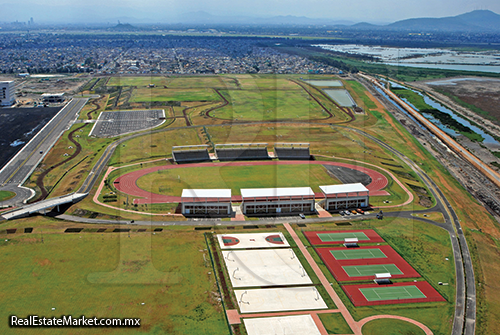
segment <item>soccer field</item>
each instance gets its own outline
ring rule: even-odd
[[[335,259],[338,260],[362,259],[383,258],[388,258],[380,249],[357,249],[355,250],[330,250],[330,252]]]
[[[345,238],[358,238],[358,240],[369,240],[369,239],[364,232],[345,232],[341,233],[319,233],[317,234],[319,238],[320,238],[322,242],[333,242],[344,241]]]
[[[426,298],[426,296],[422,293],[418,287],[414,286],[402,286],[394,287],[389,286],[389,287],[362,288],[361,287],[360,291],[368,301],[393,300],[404,299],[413,299]]]
[[[373,276],[378,273],[389,273],[392,275],[400,275],[404,273],[394,264],[379,264],[377,265],[364,265],[344,266],[342,267],[345,272],[351,277]]]

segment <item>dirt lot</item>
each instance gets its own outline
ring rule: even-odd
[[[77,75],[34,75],[27,78],[23,78],[11,76],[1,77],[0,80],[14,80],[16,85],[16,100],[22,102],[18,107],[32,105],[34,101],[41,102],[41,93],[66,93],[68,96],[78,92],[80,88],[91,78],[87,76],[75,74]]]

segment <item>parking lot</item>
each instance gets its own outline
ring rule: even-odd
[[[131,133],[142,130],[154,128],[165,122],[165,115],[164,110],[136,110],[132,111],[122,111],[102,112],[96,122],[89,136],[102,137],[112,137]]]

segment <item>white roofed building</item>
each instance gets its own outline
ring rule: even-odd
[[[310,187],[291,187],[289,188],[263,188],[241,189],[242,203],[242,210],[245,215],[271,215],[307,213],[315,212],[315,195],[313,191]]]
[[[13,81],[0,81],[0,106],[11,106],[15,101],[15,82]]]
[[[352,184],[346,184],[334,185],[320,186],[320,188],[325,197],[323,207],[328,211],[333,211],[354,208],[369,207],[369,191],[362,183],[354,183]]]
[[[231,215],[232,210],[231,199],[231,189],[184,189],[181,198],[182,214],[189,216],[226,216]]]

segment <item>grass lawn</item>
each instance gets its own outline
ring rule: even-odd
[[[192,231],[175,231],[165,230],[160,233],[130,233],[130,237],[124,233],[89,233],[69,234],[44,232],[42,243],[41,234],[18,234],[9,236],[8,242],[0,241],[0,254],[3,260],[4,271],[0,274],[4,289],[0,297],[0,313],[5,320],[10,314],[22,317],[29,315],[38,315],[47,317],[64,315],[96,317],[128,317],[141,318],[141,328],[100,328],[99,332],[109,334],[160,334],[228,334],[228,329],[220,305],[214,294],[217,290],[211,268],[207,266],[202,254],[206,246],[203,235]],[[69,329],[37,328],[35,333],[50,334],[67,334]],[[90,328],[79,328],[77,334],[94,334],[97,330]],[[5,334],[11,332],[6,321],[0,327],[0,332]],[[33,333],[34,329],[23,329],[22,333]]]
[[[198,134],[197,129],[183,129],[177,130],[167,131],[149,134],[128,140],[118,147],[116,149],[108,165],[115,165],[143,160],[159,158],[165,158],[171,155],[172,146],[183,145],[192,145],[205,144],[202,143]]]
[[[241,89],[262,90],[301,90],[301,87],[286,78],[284,78],[281,76],[269,76],[265,77],[252,75],[252,76],[239,77],[237,78],[239,82]]]
[[[219,101],[220,99],[216,93],[211,89],[207,88],[193,89],[174,89],[152,88],[139,88],[135,89],[129,102],[155,102],[178,101]]]
[[[155,84],[157,86],[163,86],[167,85],[167,78],[162,76],[140,77],[127,77],[123,76],[123,77],[116,76],[109,79],[107,86],[129,86],[146,87],[151,84]]]
[[[171,77],[167,78],[167,84],[166,84],[168,88],[180,88],[184,89],[205,88],[222,88],[220,89],[230,88],[234,89],[237,88],[237,80],[231,76],[200,76],[196,77]]]
[[[305,187],[310,186],[315,192],[319,192],[319,185],[339,184],[340,181],[329,176],[324,167],[317,165],[265,165],[261,166],[239,166],[187,167],[180,169],[172,169],[151,173],[142,177],[137,180],[137,185],[143,189],[156,193],[168,195],[181,196],[182,189],[191,188],[195,189],[214,188],[231,188],[233,195],[240,195],[240,188],[283,187]],[[180,183],[177,177],[180,176]]]
[[[8,200],[12,198],[16,195],[14,192],[6,191],[0,191],[0,202],[3,201]]]
[[[423,335],[426,333],[417,326],[405,321],[400,320],[388,319],[381,319],[375,320],[369,322],[363,326],[362,331],[364,335]]]
[[[318,104],[304,91],[290,90],[265,90],[261,91],[243,90],[225,90],[221,92],[229,102],[229,105],[217,110],[213,111],[210,115],[218,118],[234,120],[264,120],[262,121],[281,119],[308,120],[313,119],[324,118],[328,116]]]
[[[332,313],[324,314],[322,313],[318,315],[325,328],[329,334],[352,334],[352,330],[347,323],[341,313]]]

